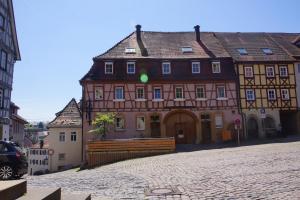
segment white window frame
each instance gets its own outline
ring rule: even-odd
[[[153,98],[154,100],[158,100],[162,99],[162,88],[160,87],[154,87],[153,90]],[[156,98],[156,95],[155,90],[159,90],[160,92],[160,98]]]
[[[267,66],[266,69],[266,77],[274,77],[275,75],[274,66]],[[273,69],[269,72],[272,72],[270,75],[268,70],[271,69]]]
[[[94,89],[94,96],[95,100],[103,100],[104,96],[103,87],[96,86]]]
[[[71,142],[76,142],[77,140],[77,134],[74,130],[72,133],[71,131]]]
[[[176,86],[175,89],[175,95],[174,93],[175,99],[184,99],[184,90],[182,86]],[[181,89],[181,93],[178,93],[179,94],[181,94],[181,97],[177,97],[177,90],[177,89]]]
[[[205,90],[205,86],[196,86],[196,99],[205,99],[206,97]],[[199,97],[198,94],[198,89],[201,89],[199,88],[203,89],[203,97]]]
[[[287,66],[279,66],[279,69],[280,77],[288,77],[288,70]],[[282,73],[282,69],[284,69],[285,74]]]
[[[105,62],[105,74],[113,74],[113,70],[114,72],[113,67],[113,62]],[[108,65],[111,65],[111,70],[112,68],[111,72],[107,70]]]
[[[216,93],[217,91],[217,97],[218,99],[222,99],[226,98],[226,90],[225,85],[218,85],[220,86],[216,86],[216,91],[217,89]],[[220,95],[219,92],[219,88],[223,88],[224,94],[224,96],[218,96]]]
[[[254,101],[255,99],[255,91],[252,89],[247,89],[246,91],[246,95],[245,93],[247,101]],[[249,92],[251,93],[248,93]]]
[[[136,99],[145,99],[145,91],[144,87],[137,87],[136,90]],[[143,94],[142,97],[139,97],[139,90],[140,90],[144,91],[141,93]]]
[[[145,116],[137,116],[136,119],[136,130],[145,130],[146,126],[146,121],[144,120],[146,120]],[[138,120],[139,118],[143,118],[143,124],[144,122],[143,127],[138,127]]]
[[[134,48],[129,47],[125,48],[125,53],[128,54],[135,54],[136,53],[136,49]]]
[[[200,62],[192,62],[192,73],[195,74],[200,74],[201,73],[201,69]],[[194,68],[194,66],[195,65],[198,67]],[[198,69],[196,71],[193,69]]]
[[[269,89],[267,90],[268,100],[276,100],[276,90],[274,89]],[[271,94],[270,96],[271,92],[274,93],[274,98],[272,97],[271,99]]]
[[[245,66],[244,68],[245,72],[244,70],[245,76],[247,78],[252,78],[253,76],[253,67],[251,66]],[[247,72],[248,72],[250,73],[248,74]],[[246,70],[250,70],[248,71]]]
[[[66,141],[65,132],[60,132],[59,135],[59,141],[61,142],[65,142]]]
[[[213,61],[212,64],[212,72],[215,73],[221,73],[221,66],[220,61]]]
[[[118,100],[124,100],[125,98],[124,89],[125,88],[121,86],[117,86],[116,88],[115,86],[115,96],[114,94],[115,98],[113,99]],[[122,92],[122,98],[118,98],[117,91],[119,89],[123,89],[121,90]]]
[[[289,100],[290,99],[289,94],[289,90],[287,89],[281,89],[281,96],[282,100]]]
[[[115,120],[116,120],[115,123],[115,129],[118,130],[124,130],[125,128],[125,120],[123,116],[117,116]],[[118,120],[118,119],[120,119],[119,123]],[[122,124],[119,124],[120,123]]]
[[[171,63],[169,62],[162,62],[162,74],[171,74]],[[167,65],[168,65],[168,71],[163,70],[165,69],[164,66]]]
[[[133,61],[128,61],[127,64],[127,74],[135,74],[135,73],[136,69],[135,71],[136,67],[135,62]],[[133,72],[130,72],[129,69],[129,65],[133,65]]]

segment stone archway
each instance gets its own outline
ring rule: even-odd
[[[166,136],[169,137],[174,137],[176,142],[176,144],[192,144],[196,143],[196,129],[197,117],[191,112],[184,110],[177,110],[169,112],[164,118],[164,122],[166,129]]]
[[[249,139],[255,139],[259,137],[259,130],[258,123],[256,119],[257,118],[252,117],[248,117],[250,118],[247,121],[247,134]]]

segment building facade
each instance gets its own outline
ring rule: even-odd
[[[39,145],[35,145],[35,146],[28,149],[28,174],[31,175],[39,175],[50,172],[49,171],[49,161],[48,148],[41,148],[37,146]]]
[[[20,55],[17,38],[12,0],[0,0],[0,140],[9,140],[10,119],[9,116],[10,105],[12,86],[13,81],[14,63],[18,60],[20,60]]]
[[[296,60],[280,43],[282,42],[277,34],[271,33],[216,33],[217,37],[229,53],[233,58],[235,65],[235,69],[238,76],[240,107],[243,114],[247,138],[257,138],[272,137],[282,133],[295,133],[299,131],[297,127],[297,109],[298,111],[297,101],[295,65]],[[294,34],[286,34],[290,36]]]
[[[72,99],[61,112],[59,112],[54,120],[48,124],[48,128],[49,134],[46,138],[48,144],[49,156],[49,171],[57,171],[73,167],[78,166],[82,163],[82,123],[81,112],[75,100],[76,99]]]
[[[231,57],[220,43],[213,33],[200,33],[200,26],[195,26],[195,32],[159,32],[141,31],[141,26],[137,25],[136,30],[105,53],[94,58],[94,63],[90,70],[80,81],[83,89],[82,109],[83,113],[83,127],[84,143],[94,137],[89,131],[93,128],[92,123],[97,113],[113,112],[117,114],[114,128],[108,133],[107,138],[161,137],[175,137],[176,144],[188,144],[220,142],[224,131],[234,131],[233,121],[241,118],[238,112],[238,107],[236,82],[237,78],[234,69],[233,61]]]

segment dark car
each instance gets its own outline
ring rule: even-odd
[[[14,177],[20,177],[27,173],[28,165],[27,160],[25,155],[22,151],[20,147],[15,143],[6,141],[0,141],[0,179],[5,180],[10,179]]]

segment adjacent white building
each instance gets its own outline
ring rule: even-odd
[[[28,174],[31,175],[36,175],[36,173],[41,173],[39,174],[46,173],[49,171],[49,155],[48,148],[45,148],[33,147],[28,150]]]

